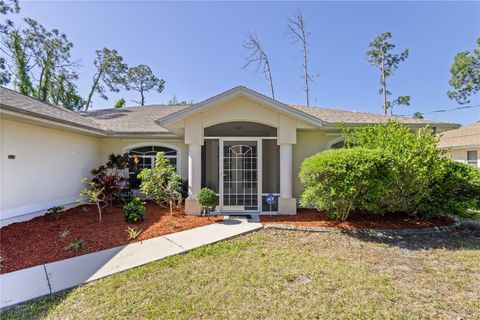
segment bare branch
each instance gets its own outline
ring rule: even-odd
[[[310,104],[309,94],[310,88],[310,82],[313,82],[313,76],[309,74],[308,69],[308,39],[309,33],[306,28],[306,23],[302,13],[299,9],[292,18],[288,18],[287,29],[287,34],[290,35],[293,44],[301,43],[302,47],[303,62],[302,66],[304,70],[303,78],[305,83],[304,88],[306,95],[306,103],[308,107]]]
[[[272,99],[276,100],[275,99],[274,89],[273,84],[273,80],[268,56],[261,45],[260,41],[257,35],[249,32],[247,39],[243,44],[244,48],[250,51],[250,55],[246,58],[247,62],[241,69],[245,69],[252,64],[256,64],[256,70],[261,71],[269,82],[272,96]]]

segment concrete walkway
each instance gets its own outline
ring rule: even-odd
[[[249,220],[242,218],[232,218],[213,224],[126,245],[38,266],[0,275],[0,308],[2,308],[23,302],[28,300],[60,291],[157,260],[209,244],[251,232],[263,228],[257,219]]]

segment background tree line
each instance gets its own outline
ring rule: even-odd
[[[0,85],[6,85],[12,83],[15,90],[38,99],[76,111],[87,110],[92,106],[92,99],[94,94],[98,94],[103,99],[108,100],[107,91],[118,92],[122,89],[137,91],[140,99],[133,101],[143,106],[145,102],[145,93],[153,90],[160,93],[164,90],[165,81],[157,77],[147,65],[128,67],[123,58],[115,49],[102,48],[96,51],[96,56],[93,62],[95,70],[89,90],[84,97],[79,92],[76,84],[79,77],[78,70],[81,62],[73,59],[71,55],[73,44],[65,34],[56,29],[49,30],[33,19],[29,18],[24,19],[25,26],[15,26],[13,22],[7,18],[5,22],[0,23],[1,48],[0,67]],[[4,17],[20,12],[18,0],[7,1],[0,0],[0,15]],[[115,105],[122,107],[125,103],[124,99]]]
[[[76,111],[87,110],[91,107],[93,95],[97,94],[104,99],[108,99],[107,93],[128,90],[137,91],[139,98],[133,102],[145,105],[145,93],[149,91],[163,92],[165,81],[157,77],[148,65],[128,66],[121,55],[114,49],[104,48],[97,50],[93,64],[95,68],[90,88],[84,95],[79,92],[77,85],[80,61],[73,59],[71,55],[73,44],[65,34],[56,29],[49,30],[33,19],[25,18],[23,26],[15,26],[8,16],[20,12],[18,0],[0,0],[0,16],[6,19],[0,23],[0,85],[12,84],[16,91]],[[395,53],[395,44],[391,42],[392,34],[385,31],[370,42],[369,49],[366,53],[368,63],[378,68],[380,72],[380,84],[379,93],[382,97],[382,109],[385,114],[392,114],[395,106],[410,104],[410,95],[400,96],[392,100],[388,80],[409,55],[408,49]],[[456,55],[450,69],[451,76],[450,81],[451,90],[447,93],[449,98],[461,104],[469,103],[471,96],[480,92],[480,37],[477,41],[477,47],[473,52],[463,51]],[[307,23],[301,11],[297,10],[293,16],[287,19],[285,34],[290,37],[291,44],[300,46],[303,88],[306,99],[306,106],[310,105],[311,84],[315,80],[309,69],[309,49],[310,33],[307,28]],[[256,63],[257,68],[268,80],[272,98],[276,99],[270,58],[256,33],[249,33],[244,46],[250,53],[244,68]],[[121,98],[114,107],[123,107],[126,101]],[[424,117],[420,112],[415,112],[414,117]]]
[[[380,84],[379,93],[382,97],[382,108],[385,115],[393,115],[394,106],[410,106],[410,95],[398,96],[395,100],[388,99],[391,94],[388,84],[388,80],[398,68],[401,62],[406,61],[410,53],[408,48],[399,53],[394,52],[396,46],[391,40],[392,36],[391,32],[383,32],[369,43],[369,49],[366,53],[368,63],[378,68],[380,72],[379,80]],[[470,96],[477,94],[480,90],[480,37],[477,41],[477,47],[472,54],[469,50],[457,53],[450,69],[451,77],[449,83],[452,89],[447,92],[448,97],[460,104],[470,103]],[[306,105],[310,105],[311,84],[314,80],[314,76],[309,71],[309,45],[310,33],[307,29],[307,24],[302,12],[298,9],[292,17],[288,18],[286,35],[290,36],[293,45],[299,44],[301,48],[303,89],[305,93]],[[244,70],[251,65],[256,65],[256,70],[264,75],[269,84],[272,97],[275,101],[275,94],[270,57],[256,33],[249,32],[243,44],[244,48],[248,50],[249,54],[246,59],[246,63],[243,67]],[[415,112],[412,117],[423,118],[423,113]]]

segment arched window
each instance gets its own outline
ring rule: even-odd
[[[342,136],[337,136],[337,137],[332,139],[326,143],[326,149],[336,149],[343,148],[344,146],[344,137]]]
[[[165,156],[163,157],[167,158],[172,166],[177,167],[177,150],[171,148],[160,146],[145,146],[141,147],[135,148],[129,150],[128,153],[131,157],[137,156],[139,161],[136,165],[136,169],[130,173],[130,186],[134,189],[138,189],[140,185],[140,182],[137,177],[138,174],[142,169],[147,168],[152,169],[155,165],[156,154],[159,152],[164,152]]]

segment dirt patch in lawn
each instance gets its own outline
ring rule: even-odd
[[[399,214],[395,215],[376,216],[352,215],[348,218],[348,221],[335,221],[330,219],[324,212],[320,212],[314,209],[299,209],[296,215],[260,215],[261,222],[267,224],[281,224],[306,227],[335,227],[345,229],[411,229],[435,227],[449,225],[453,223],[453,219],[446,217],[425,220],[413,218],[406,215]]]
[[[64,259],[118,246],[214,223],[223,219],[223,217],[202,217],[185,215],[183,207],[175,210],[171,215],[167,209],[161,208],[153,202],[146,202],[145,221],[131,224],[125,221],[122,214],[122,206],[114,205],[111,212],[105,211],[102,216],[102,222],[98,222],[98,213],[94,207],[89,205],[76,207],[59,213],[57,217],[41,216],[25,222],[15,223],[0,229],[0,240],[1,274],[37,265]],[[143,231],[136,240],[128,240],[128,235],[126,231],[128,227],[136,228]],[[84,247],[76,251],[67,251],[66,247],[71,243],[81,239],[84,243]]]

